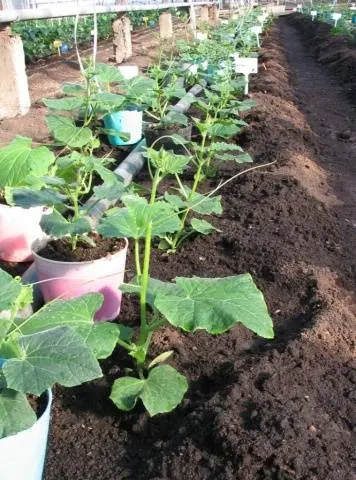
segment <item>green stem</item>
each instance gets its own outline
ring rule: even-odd
[[[150,331],[147,320],[147,295],[149,279],[149,274],[151,250],[152,232],[152,221],[150,221],[147,226],[145,241],[143,265],[142,276],[141,274],[140,281],[141,286],[140,293],[140,340],[139,338],[140,345],[145,345],[150,339]],[[156,170],[153,181],[150,201],[150,205],[154,204],[156,197],[158,185],[161,179],[159,170]]]
[[[118,344],[127,350],[130,351],[134,348],[126,342],[122,340],[119,338],[118,337],[117,342]]]
[[[150,258],[151,248],[152,225],[152,221],[150,221],[147,228],[145,239],[144,259],[143,266],[143,270],[141,278],[140,306],[140,344],[144,344],[146,341],[148,332],[147,313],[147,295],[149,275]]]
[[[135,252],[135,256],[136,272],[139,277],[141,276],[141,266],[140,262],[139,245],[139,240],[137,239],[135,239],[134,244]]]

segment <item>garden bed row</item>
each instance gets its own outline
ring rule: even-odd
[[[351,316],[342,300],[337,286],[323,277],[323,269],[328,269],[337,274],[345,286],[351,286],[353,255],[348,251],[342,221],[309,191],[297,178],[302,179],[305,167],[301,159],[313,159],[318,151],[318,143],[303,115],[293,102],[294,93],[277,26],[266,36],[262,51],[259,75],[253,83],[253,96],[259,104],[247,117],[250,124],[236,140],[260,162],[278,161],[274,167],[242,176],[222,190],[224,213],[212,222],[221,232],[204,237],[198,236],[183,245],[178,256],[155,251],[153,255],[152,276],[169,281],[178,276],[227,276],[249,271],[263,291],[276,328],[276,339],[272,342],[258,339],[239,325],[220,337],[212,337],[204,333],[186,334],[165,326],[153,339],[153,354],[169,349],[175,352],[172,364],[191,379],[189,391],[181,407],[169,415],[150,419],[143,409],[118,415],[108,398],[111,383],[130,365],[119,348],[104,364],[105,378],[72,390],[56,388],[53,425],[45,479],[96,479],[115,480],[123,478],[140,480],[168,478],[173,480],[185,478],[222,480],[291,479],[347,479],[350,473],[349,463],[352,447],[349,422],[351,408],[352,366],[347,353],[350,347],[350,336],[344,328]],[[138,315],[138,301],[125,297],[119,321],[136,328]],[[222,172],[223,179],[242,170],[230,163]],[[134,252],[130,250],[128,258],[128,277],[134,270]],[[143,171],[138,179],[147,182],[147,172]],[[217,184],[211,180],[206,189],[212,188]]]
[[[348,44],[346,37],[331,35],[333,26],[322,22],[313,22],[311,18],[301,14],[296,13],[286,17],[288,22],[297,28],[302,34],[310,49],[313,53],[318,61],[334,74],[336,75],[353,102],[356,103],[356,47]]]
[[[226,142],[246,125],[239,113],[251,109],[251,102],[240,100],[244,82],[236,78],[239,71],[235,62],[238,46],[246,54],[256,54],[261,26],[254,26],[256,14],[243,18],[244,30],[234,42],[236,25],[226,25],[211,37],[178,46],[180,61],[174,63],[169,55],[150,68],[146,76],[124,75],[114,66],[96,63],[94,57],[84,64],[78,56],[82,78],[81,84],[64,84],[62,98],[43,99],[48,111],[46,122],[51,138],[48,146],[33,146],[32,139],[18,136],[0,151],[2,221],[1,258],[9,262],[25,262],[32,258],[37,277],[29,280],[42,291],[45,305],[39,309],[39,298],[35,294],[34,313],[28,311],[33,299],[33,289],[1,270],[3,320],[0,341],[0,399],[6,414],[0,419],[1,477],[22,477],[25,470],[29,479],[42,470],[52,397],[50,388],[56,384],[72,387],[103,377],[99,360],[107,359],[118,345],[127,351],[127,358],[117,366],[124,375],[114,380],[110,400],[125,412],[143,404],[150,416],[173,411],[181,403],[188,388],[188,380],[166,361],[175,351],[148,349],[152,338],[160,335],[156,331],[170,324],[188,332],[203,330],[213,334],[224,333],[240,322],[262,337],[273,338],[273,324],[263,297],[250,274],[205,278],[210,269],[205,269],[202,278],[178,278],[165,283],[165,274],[154,280],[156,248],[166,250],[165,256],[176,252],[184,240],[213,232],[216,228],[200,216],[222,213],[221,196],[208,195],[202,181],[217,177],[219,162],[245,163],[253,161],[238,145]],[[146,158],[150,184],[127,188],[127,179],[118,175],[127,159],[113,172],[117,159],[103,155],[101,145],[106,134],[111,145],[126,148],[140,141],[143,133],[143,110],[145,114]],[[186,86],[195,83],[194,76],[198,76],[202,86],[210,85],[196,104],[200,111],[199,119],[190,119],[172,106],[173,100],[186,95]],[[135,313],[135,326],[128,321],[107,323],[118,318],[123,292],[137,294],[141,311]],[[9,452],[14,452],[13,443],[26,441],[28,457],[19,464]],[[29,399],[42,396],[47,405],[44,413],[31,406]],[[135,276],[125,267],[129,240],[134,261]],[[182,71],[182,61],[188,57],[195,66]],[[92,214],[102,202],[104,207],[96,219]],[[177,142],[188,155],[177,155]],[[257,20],[263,25],[268,15],[264,14]],[[178,188],[167,192],[173,180]],[[129,282],[123,283],[125,271]],[[86,201],[92,193],[95,200]],[[109,209],[116,201],[118,208]],[[162,142],[166,149],[156,147]],[[13,416],[15,408],[21,415]]]

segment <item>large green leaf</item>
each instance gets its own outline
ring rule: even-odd
[[[6,272],[0,268],[0,312],[2,311],[11,309],[11,308],[21,293],[22,287],[21,283]]]
[[[217,137],[225,138],[229,138],[233,136],[239,132],[240,131],[240,127],[231,122],[223,122],[219,123],[216,123],[209,127],[208,130],[209,135],[214,138]]]
[[[111,111],[116,110],[117,112],[120,108],[125,102],[125,97],[122,95],[120,95],[112,93],[98,93],[95,97],[95,101],[96,101],[100,110]]]
[[[86,94],[86,90],[85,87],[79,84],[64,84],[62,88],[63,92],[67,95],[84,95]]]
[[[273,327],[262,293],[257,288],[250,274],[241,275],[214,279],[194,277],[190,278],[176,277],[176,285],[180,291],[173,294],[169,283],[166,292],[164,286],[156,293],[154,305],[171,324],[184,330],[192,332],[198,329],[203,329],[213,334],[218,334],[227,331],[235,324],[240,322],[252,331],[265,338],[274,338]]]
[[[161,170],[162,174],[179,174],[183,173],[185,167],[187,166],[191,159],[189,156],[177,155],[171,151],[167,151],[162,148],[158,151],[152,148],[147,148],[146,152],[146,156],[150,161],[153,166],[157,169]]]
[[[117,407],[123,410],[131,410],[135,405],[139,397],[141,399],[150,416],[171,411],[180,404],[188,388],[188,384],[186,378],[169,365],[160,365],[150,370],[147,379],[140,379],[132,377],[126,377],[120,378],[114,382],[110,398],[115,403]]]
[[[188,125],[188,118],[184,113],[171,109],[167,115],[161,121],[165,124],[175,125],[186,126]]]
[[[133,102],[142,103],[146,103],[144,101],[151,92],[154,87],[154,83],[153,79],[147,78],[141,76],[137,76],[125,82],[126,83],[125,88],[126,92],[126,96]]]
[[[10,144],[5,147],[0,148],[0,188],[4,188],[7,186],[21,186],[26,183],[26,179],[30,174],[38,176],[45,175],[48,171],[50,165],[54,163],[55,157],[53,153],[48,148],[43,146],[36,148],[31,148],[32,139],[23,137],[16,137]]]
[[[240,112],[244,112],[247,111],[256,106],[256,101],[251,99],[247,99],[242,101],[238,103],[238,109]]]
[[[43,188],[40,190],[33,190],[29,188],[24,187],[22,188],[15,188],[11,190],[12,200],[14,204],[23,208],[28,208],[38,206],[56,206],[63,205],[65,200],[65,196],[60,194],[56,191],[52,189],[48,188]]]
[[[44,99],[43,101],[45,105],[49,108],[53,110],[70,111],[78,109],[83,106],[83,105],[85,101],[84,97],[78,97],[80,96],[76,97],[66,97],[58,99]]]
[[[164,95],[168,98],[182,98],[186,93],[185,89],[182,87],[175,85],[171,85],[164,88]]]
[[[97,359],[105,359],[111,355],[117,343],[117,341],[120,336],[120,326],[114,323],[104,322],[101,322],[94,324],[90,330],[89,334],[86,338],[86,342],[93,352]]]
[[[163,198],[173,207],[175,211],[179,211],[185,209],[187,206],[187,202],[183,200],[180,196],[173,194],[168,194],[166,191]]]
[[[195,212],[204,215],[210,215],[214,213],[218,215],[222,214],[223,211],[221,203],[221,196],[207,196],[196,192],[192,194],[190,189],[186,186],[184,187],[186,194],[190,197],[187,203],[188,207],[192,209]]]
[[[41,220],[40,225],[44,232],[55,237],[62,237],[68,234],[71,235],[77,235],[87,233],[92,231],[92,225],[88,217],[81,217],[75,221],[69,221],[65,218],[64,218],[59,212],[55,211],[48,215],[44,215]]]
[[[93,140],[92,133],[90,129],[86,127],[78,127],[68,118],[56,115],[48,115],[46,118],[46,122],[50,131],[55,139],[59,142],[70,147],[74,148],[78,148],[83,147]]]
[[[147,296],[147,303],[153,306],[154,304],[154,300],[157,294],[162,288],[166,294],[170,293],[174,295],[176,294],[179,295],[180,291],[179,287],[174,283],[163,282],[163,281],[152,278],[149,278],[149,282]],[[124,283],[120,285],[120,290],[124,293],[139,295],[141,290],[140,282],[139,277],[135,276],[130,283]]]
[[[194,230],[204,235],[205,235],[209,234],[215,230],[216,231],[221,231],[217,229],[211,224],[203,219],[201,219],[193,218],[191,221],[191,225]]]
[[[122,199],[127,208],[118,208],[108,212],[108,215],[98,224],[98,233],[107,237],[128,237],[137,239],[145,237],[148,226],[152,221],[152,235],[156,236],[160,236],[177,231],[180,226],[180,220],[177,214],[171,205],[163,201],[158,201],[152,205],[148,204],[147,200],[136,195],[125,195]]]
[[[26,335],[32,334],[53,328],[58,326],[62,326],[66,325],[71,327],[81,335],[86,338],[89,334],[94,324],[93,321],[94,316],[101,306],[103,301],[103,295],[92,293],[83,296],[67,300],[56,300],[48,303],[26,320],[20,328],[21,334]]]
[[[95,70],[96,76],[100,82],[105,83],[103,84],[108,84],[116,82],[123,82],[124,78],[120,71],[119,71],[117,67],[106,64],[97,63],[96,66]]]
[[[102,199],[110,201],[120,199],[125,191],[126,187],[124,183],[117,179],[115,183],[104,184],[93,188],[96,199]]]
[[[20,432],[32,426],[36,422],[37,418],[35,413],[28,402],[26,396],[22,393],[16,392],[13,390],[5,389],[0,392],[0,439]]]
[[[39,395],[56,383],[69,387],[89,381],[102,376],[100,367],[93,353],[82,337],[69,326],[60,326],[37,333],[20,337],[18,342],[22,352],[21,358],[12,358],[6,361],[3,367],[3,371],[9,388],[22,392]]]
[[[106,167],[101,159],[91,156],[92,157],[87,157],[86,164],[87,164],[87,168],[89,168],[96,172],[100,177],[106,185],[110,185],[115,184],[118,182],[118,175],[117,175],[112,171]]]
[[[212,142],[210,146],[208,147],[216,153],[221,152],[233,151],[238,152],[243,152],[243,149],[239,146],[234,144],[230,144],[225,142]]]
[[[117,379],[113,384],[112,390],[110,398],[115,404],[119,409],[126,411],[132,410],[135,406],[138,399],[145,383],[145,380],[128,376]]]

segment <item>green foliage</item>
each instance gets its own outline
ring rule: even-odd
[[[30,180],[31,176],[35,176],[40,177],[46,175],[50,167],[54,162],[55,158],[53,153],[46,147],[42,146],[34,148],[31,147],[32,141],[30,138],[22,137],[18,136],[7,146],[0,148],[0,189],[7,187],[21,186],[26,184]]]
[[[71,300],[58,300],[47,304],[37,312],[27,318],[20,317],[18,312],[32,301],[32,286],[23,286],[18,279],[14,279],[4,271],[0,269],[0,308],[2,312],[0,322],[0,438],[19,432],[31,426],[36,420],[36,416],[29,404],[25,394],[31,393],[38,396],[57,383],[66,386],[74,386],[97,378],[102,375],[97,359],[111,353],[117,337],[117,332],[102,324],[101,330],[106,329],[105,335],[97,331],[93,321],[94,314],[101,305],[102,297],[98,294],[92,294]]]
[[[25,54],[28,61],[32,61],[58,52],[52,43],[57,39],[69,45],[70,49],[74,44],[74,17],[66,17],[62,19],[41,20],[16,22],[12,25],[12,32],[20,35],[23,41]],[[97,17],[98,39],[109,39],[112,35],[111,23],[116,18],[116,14],[99,14]],[[79,20],[77,35],[78,43],[89,43],[91,40],[91,31],[94,27],[92,16],[81,16]]]
[[[92,191],[93,175],[98,175],[104,183],[94,188],[97,198],[111,201],[120,197],[121,204],[105,212],[94,230],[104,237],[129,238],[133,241],[136,275],[131,282],[120,287],[122,292],[139,296],[140,312],[140,328],[137,334],[127,327],[115,324],[93,324],[92,317],[101,304],[98,296],[90,295],[65,302],[61,301],[50,303],[24,321],[17,316],[18,308],[30,301],[31,293],[14,280],[7,284],[9,278],[0,276],[4,294],[0,296],[0,302],[9,312],[0,322],[0,357],[5,358],[0,377],[0,394],[8,395],[8,388],[21,393],[33,392],[37,395],[56,382],[69,387],[100,375],[97,359],[108,357],[117,344],[126,349],[134,364],[128,375],[114,381],[111,399],[121,410],[131,410],[140,400],[151,416],[170,411],[180,404],[188,387],[187,379],[166,362],[172,359],[172,351],[164,351],[154,358],[149,358],[151,339],[157,329],[167,323],[188,333],[203,330],[214,335],[222,334],[240,323],[258,335],[268,339],[273,338],[273,326],[263,296],[249,274],[220,278],[179,277],[170,283],[150,278],[152,247],[158,245],[173,252],[192,234],[206,235],[216,230],[209,217],[222,214],[221,196],[217,194],[223,183],[210,192],[199,186],[222,162],[233,161],[238,164],[252,161],[251,157],[231,141],[246,125],[239,115],[253,106],[251,100],[241,100],[241,83],[234,73],[231,60],[220,64],[237,47],[230,33],[224,28],[209,32],[210,39],[205,43],[194,42],[193,49],[183,47],[184,55],[198,55],[199,59],[208,58],[223,75],[209,74],[203,79],[198,69],[197,77],[204,86],[202,95],[195,102],[202,115],[191,119],[197,132],[191,141],[174,134],[169,138],[184,151],[184,155],[151,146],[145,153],[152,186],[145,190],[131,189],[127,191],[123,183],[94,152],[100,145],[99,134],[106,131],[96,126],[103,116],[124,109],[141,107],[157,126],[187,125],[189,118],[171,105],[186,93],[173,59],[161,56],[158,64],[149,69],[148,78],[138,77],[126,82],[115,67],[88,62],[81,85],[65,85],[63,99],[49,99],[44,102],[53,113],[46,118],[56,145],[63,148],[53,167],[51,176],[43,175],[43,185],[36,191],[26,184],[12,190],[13,199],[17,204],[27,207],[41,203],[52,207],[54,212],[42,218],[41,225],[46,233],[58,237],[70,235],[74,250],[79,239],[91,243],[89,235],[94,229],[89,210],[82,206],[82,198]],[[249,13],[247,21],[233,27],[246,33],[256,19],[254,13]],[[195,178],[188,187],[181,177],[189,167]],[[25,416],[26,406],[18,396],[19,419]],[[0,400],[0,409],[7,410],[6,400]],[[164,189],[163,179],[168,179],[169,189]],[[76,121],[82,113],[82,127]],[[252,42],[248,49],[251,54],[255,46]],[[0,430],[9,427],[0,421]]]
[[[188,388],[188,384],[186,378],[180,374],[170,365],[160,365],[150,370],[146,379],[141,379],[129,376],[120,378],[114,382],[110,399],[122,410],[130,410],[134,408],[138,399],[141,399],[145,407],[151,416],[161,413],[169,412],[178,406],[182,399]]]

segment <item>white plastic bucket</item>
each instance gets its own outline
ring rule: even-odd
[[[44,208],[40,206],[27,209],[15,206],[4,205],[0,204],[0,258],[8,262],[24,262],[32,259],[32,250],[37,248],[44,243],[47,237],[40,227],[40,221],[42,216],[45,212]]]
[[[52,400],[52,393],[48,389],[48,401],[46,409],[42,415],[33,426],[19,433],[0,439],[0,480],[41,480],[43,472],[46,450]]]
[[[105,126],[108,129],[116,130],[121,133],[126,133],[130,135],[129,140],[125,141],[119,137],[111,135],[108,135],[108,139],[111,145],[118,146],[132,145],[140,141],[142,137],[143,119],[143,115],[142,111],[136,110],[127,110],[125,111],[115,112],[107,115],[103,118]]]
[[[124,65],[122,66],[118,66],[118,69],[125,79],[129,80],[137,76],[139,72],[139,70],[137,65]]]
[[[118,316],[121,307],[122,293],[119,288],[124,279],[128,242],[125,238],[125,245],[123,249],[115,253],[99,259],[91,261],[77,262],[65,262],[52,260],[42,257],[35,253],[33,253],[35,267],[38,278],[41,282],[40,287],[45,303],[56,298],[68,299],[78,297],[88,293],[102,293],[104,297],[103,305],[95,315],[95,319],[100,321],[107,320],[113,320]]]

